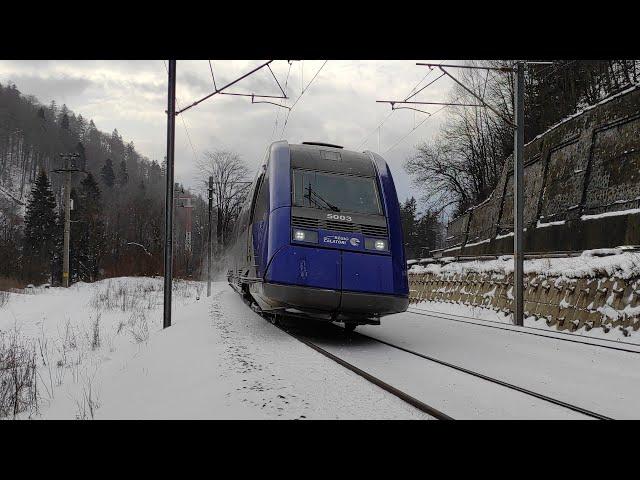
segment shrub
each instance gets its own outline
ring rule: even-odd
[[[31,342],[21,338],[18,332],[15,330],[8,333],[0,331],[0,418],[12,415],[14,418],[20,413],[27,411],[31,414],[38,411],[38,400],[36,353],[35,345]]]

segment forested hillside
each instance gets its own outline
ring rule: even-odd
[[[117,275],[150,275],[162,273],[164,186],[163,165],[140,154],[132,142],[126,142],[116,129],[110,134],[99,131],[93,121],[56,104],[43,105],[35,97],[22,94],[14,84],[0,85],[0,277],[32,281],[45,280],[30,272],[24,249],[29,239],[25,237],[24,223],[32,190],[41,171],[45,172],[55,203],[53,220],[57,226],[54,236],[57,252],[54,261],[59,263],[62,213],[62,175],[54,171],[60,164],[60,153],[77,153],[79,166],[84,172],[73,175],[71,196],[75,200],[72,214],[71,279],[90,281],[98,277]],[[191,266],[199,266],[206,229],[202,222],[207,220],[203,200],[194,198]],[[185,275],[184,234],[184,219],[178,210],[176,217],[176,275]],[[58,267],[52,265],[53,281],[57,281]],[[44,182],[40,191],[47,192]]]

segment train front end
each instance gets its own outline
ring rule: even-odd
[[[398,200],[391,173],[383,158],[372,152],[359,153],[324,144],[291,145],[279,141],[282,152],[273,152],[270,164],[272,178],[281,184],[273,184],[269,230],[269,259],[262,284],[254,286],[264,309],[280,310],[292,314],[348,323],[353,325],[379,322],[381,316],[405,311],[408,305],[408,283]]]

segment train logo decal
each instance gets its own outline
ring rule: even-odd
[[[357,247],[359,246],[361,242],[360,241],[358,238],[352,237],[349,241],[352,246]]]
[[[348,241],[350,240],[349,237],[338,235],[327,235],[323,237],[323,243],[327,243],[329,244],[346,246]]]

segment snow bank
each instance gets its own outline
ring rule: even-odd
[[[573,279],[582,278],[593,278],[605,276],[623,279],[630,279],[640,276],[640,253],[633,251],[628,251],[623,248],[597,249],[584,251],[580,256],[573,257],[532,259],[524,261],[524,273]],[[431,273],[435,275],[451,276],[455,274],[480,273],[492,273],[507,275],[513,273],[514,264],[512,255],[506,255],[494,260],[457,261],[445,264],[413,265],[409,270],[409,274],[422,274]]]
[[[205,286],[202,282],[174,281],[173,326],[162,330],[162,278],[129,278],[104,280],[93,284],[79,283],[68,288],[30,289],[30,293],[10,293],[9,302],[0,311],[0,331],[16,331],[25,339],[31,340],[38,357],[38,388],[41,393],[39,412],[25,412],[18,418],[73,419],[300,419],[425,419],[426,415],[321,355],[262,319],[249,309],[225,282],[213,283],[212,298],[202,296]]]

